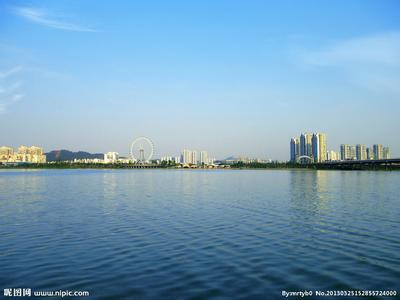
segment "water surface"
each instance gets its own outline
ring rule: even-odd
[[[0,288],[19,287],[48,290],[89,290],[93,299],[280,299],[282,290],[399,290],[400,266],[400,172],[372,172],[247,170],[0,170]]]

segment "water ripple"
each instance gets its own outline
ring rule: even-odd
[[[26,287],[50,290],[68,289],[89,290],[93,299],[271,299],[280,297],[281,290],[338,289],[397,289],[400,276],[400,238],[399,172],[233,171],[109,170],[46,170],[31,172],[0,171],[0,287]]]

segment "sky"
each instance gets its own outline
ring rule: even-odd
[[[21,144],[42,146],[46,152],[57,149],[80,150],[99,153],[114,151],[127,156],[132,141],[139,136],[148,136],[154,143],[156,156],[177,155],[184,149],[206,150],[219,160],[229,156],[243,156],[282,160],[289,160],[289,140],[303,132],[326,132],[328,149],[338,151],[340,144],[382,144],[391,148],[392,157],[400,157],[400,2],[387,0],[231,1],[96,1],[92,0],[52,1],[0,1],[0,144],[16,148]]]

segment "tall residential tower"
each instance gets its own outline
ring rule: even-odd
[[[383,159],[383,146],[380,144],[374,144],[373,147],[374,159]]]
[[[356,159],[359,160],[366,160],[367,158],[367,152],[366,147],[365,145],[357,144],[356,147]]]
[[[298,138],[292,138],[290,142],[290,161],[295,162],[301,154],[300,153],[300,139]]]
[[[307,156],[311,157],[312,155],[312,137],[313,135],[309,133],[302,133],[300,136],[300,156]]]
[[[305,156],[309,157],[312,161],[317,162],[322,162],[327,160],[326,134],[322,133],[312,133],[314,134],[306,133],[302,133],[299,138],[292,138],[290,141],[290,161],[298,161],[299,157]]]

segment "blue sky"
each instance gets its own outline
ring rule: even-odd
[[[0,1],[0,135],[0,144],[16,147],[22,144],[43,146],[46,151],[57,149],[84,150],[94,152],[116,151],[127,155],[130,141],[143,134],[153,140],[158,155],[177,155],[183,148],[207,150],[219,159],[233,154],[288,160],[289,139],[303,131],[327,133],[329,149],[338,150],[341,143],[383,144],[391,147],[392,156],[400,156],[400,1],[375,0],[342,1],[84,1]]]

